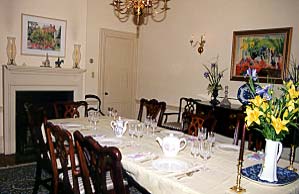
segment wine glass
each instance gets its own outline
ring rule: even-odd
[[[191,155],[195,158],[197,158],[200,154],[200,140],[197,139],[197,138],[193,138],[195,139],[192,139],[191,146]]]
[[[112,115],[113,107],[108,107],[108,116],[111,117],[112,117]]]
[[[144,121],[144,124],[146,128],[146,130],[147,134],[151,124],[151,116],[148,115],[148,117],[147,115]]]
[[[150,123],[152,130],[152,136],[156,135],[155,134],[155,130],[157,129],[157,123],[156,119],[151,119],[151,123]]]
[[[212,149],[215,143],[216,138],[215,137],[215,133],[213,131],[209,131],[211,132],[208,132],[208,139],[207,139],[210,143],[211,148],[211,152],[213,152],[213,150]]]
[[[136,124],[134,123],[129,123],[128,125],[128,129],[130,137],[133,139],[134,138],[136,129],[134,128],[136,128]]]
[[[200,127],[202,128],[198,128],[198,138],[201,140],[205,140],[206,138],[207,132],[207,128],[205,127]]]
[[[209,170],[206,166],[207,161],[210,156],[211,146],[210,147],[210,142],[207,140],[201,140],[200,143],[201,141],[200,146],[200,155],[203,157],[204,161],[204,165],[203,170],[205,171]]]
[[[140,138],[143,137],[143,133],[144,125],[142,123],[138,123],[135,128],[136,129],[135,132],[135,136],[136,136],[138,141],[140,141]]]
[[[113,109],[112,112],[112,116],[114,120],[116,120],[118,113],[116,109]]]
[[[89,120],[92,125],[92,129],[95,130],[96,130],[96,126],[98,121],[99,121],[100,113],[95,111],[93,111],[88,114]]]

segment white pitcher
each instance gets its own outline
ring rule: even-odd
[[[123,120],[122,121],[120,117],[119,119],[114,121],[114,120],[110,123],[113,130],[117,138],[118,137],[122,137],[125,132],[126,132],[128,121]]]
[[[265,156],[264,163],[260,172],[259,175],[258,175],[261,180],[265,180],[269,182],[273,182],[278,181],[277,176],[277,163],[281,155],[282,149],[282,143],[278,141],[274,141],[266,139]]]

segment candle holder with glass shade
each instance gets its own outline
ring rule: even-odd
[[[79,65],[81,58],[81,54],[80,50],[81,46],[80,44],[74,44],[74,48],[72,56],[73,60],[73,67],[74,69],[78,69],[80,68]]]
[[[7,65],[16,65],[15,60],[16,54],[16,50],[15,37],[7,37],[7,46],[6,48],[8,60]]]

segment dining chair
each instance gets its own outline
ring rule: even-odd
[[[137,119],[140,121],[142,121],[142,119],[144,112],[143,112],[145,108],[145,116],[149,116],[153,119],[156,119],[157,122],[157,126],[161,126],[162,124],[163,115],[166,109],[166,103],[162,101],[160,103],[158,100],[154,99],[149,100],[144,98],[140,99],[140,106],[138,115]]]
[[[203,119],[202,116],[195,114],[191,114],[191,122],[189,123],[187,132],[189,135],[198,136],[198,128],[202,128],[205,120],[204,121],[204,117]]]
[[[101,107],[101,102],[100,98],[96,95],[92,94],[86,94],[85,97],[85,101],[88,103],[87,112],[91,111],[95,111],[100,112],[101,115],[104,116],[106,115],[102,112]],[[91,102],[94,101],[96,102],[96,107],[93,106]]]
[[[68,131],[59,127],[58,125],[54,125],[47,121],[46,128],[46,133],[47,139],[49,146],[51,162],[53,173],[53,178],[52,193],[56,194],[58,193],[74,193],[76,194],[83,193],[84,189],[83,186],[79,189],[79,185],[80,169],[76,168],[75,156],[75,152],[73,142],[72,134]],[[59,170],[59,165],[61,165],[61,170]]]
[[[90,136],[84,137],[79,131],[75,131],[74,134],[75,144],[78,151],[80,167],[82,170],[82,176],[84,188],[86,193],[89,194],[105,193],[112,194],[124,194],[129,193],[128,183],[124,180],[122,171],[123,171],[121,163],[122,155],[118,148],[114,147],[103,147],[95,140]]]
[[[59,102],[54,102],[53,104],[56,118],[67,118],[80,117],[80,110],[81,108],[83,112],[85,117],[87,117],[87,109],[88,105],[86,101],[63,101]]]
[[[179,108],[177,112],[166,112],[163,114],[164,120],[162,124],[162,127],[173,130],[183,131],[187,131],[188,126],[188,122],[189,124],[191,119],[190,117],[190,114],[192,114],[196,113],[196,102],[201,100],[197,99],[189,98],[185,97],[181,97],[179,103]],[[174,117],[175,115],[176,119],[172,119],[170,122],[169,119],[170,117]]]
[[[38,105],[34,105],[30,103],[25,103],[24,106],[26,114],[28,124],[31,136],[31,139],[34,146],[36,161],[35,181],[33,190],[33,194],[39,193],[38,192],[40,185],[44,186],[44,187],[50,191],[51,189],[53,171],[52,170],[51,161],[49,157],[49,153],[48,144],[44,140],[42,132],[42,124],[45,124],[47,119],[46,112],[43,106]],[[42,173],[45,172],[50,175],[50,178],[48,178],[42,179]]]

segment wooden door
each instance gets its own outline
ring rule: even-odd
[[[98,90],[102,92],[103,100],[103,110],[107,110],[108,106],[117,109],[119,115],[129,118],[134,118],[136,117],[134,109],[135,103],[136,80],[136,76],[137,46],[137,41],[136,34],[132,33],[115,31],[106,29],[102,29],[101,36],[101,57],[102,61],[100,77],[102,83],[101,85],[102,87]]]

